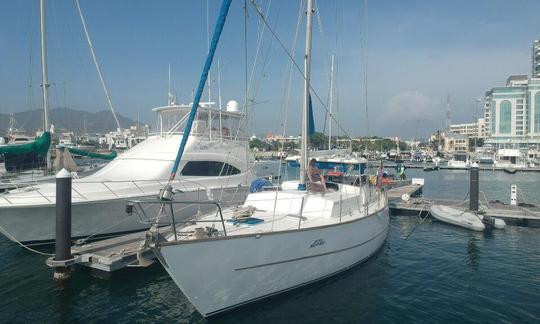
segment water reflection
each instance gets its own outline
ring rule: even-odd
[[[480,250],[477,244],[478,240],[475,236],[474,236],[469,239],[467,246],[467,252],[466,263],[470,266],[475,270],[478,270],[480,262]]]

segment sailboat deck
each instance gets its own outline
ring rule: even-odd
[[[384,206],[383,200],[377,200],[375,195],[370,199],[366,197],[369,202],[369,212],[367,213],[364,203],[363,191],[357,188],[352,192],[346,190],[354,187],[348,186],[342,186],[342,190],[328,192],[324,195],[315,193],[308,193],[296,190],[287,190],[275,192],[270,191],[250,194],[242,207],[230,208],[222,212],[225,230],[224,232],[220,216],[217,212],[203,217],[193,223],[181,228],[175,240],[193,240],[206,237],[197,235],[196,231],[208,230],[208,227],[216,229],[222,235],[232,236],[295,230],[331,225],[358,219],[370,214]],[[238,213],[250,208],[249,217],[238,217]],[[167,239],[174,240],[172,232]]]

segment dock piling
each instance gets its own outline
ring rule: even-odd
[[[470,179],[469,202],[469,209],[473,211],[478,211],[479,207],[479,167],[477,163],[473,163],[471,166],[470,171]]]
[[[56,225],[55,248],[55,261],[65,261],[71,259],[71,211],[72,203],[71,199],[72,195],[72,177],[70,172],[63,168],[56,176]],[[56,280],[64,280],[70,277],[69,269],[66,267],[62,267],[55,267],[54,278]]]

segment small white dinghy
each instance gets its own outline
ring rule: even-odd
[[[486,227],[485,223],[483,222],[484,216],[469,211],[465,211],[454,208],[449,206],[439,205],[432,205],[430,208],[430,212],[433,217],[439,221],[449,223],[458,226],[478,231],[483,231]],[[496,228],[500,229],[504,228],[506,224],[503,220],[491,218],[491,225]]]

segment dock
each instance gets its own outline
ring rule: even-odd
[[[524,204],[510,205],[496,201],[494,202],[480,202],[480,210],[487,215],[496,218],[503,219],[509,225],[536,227],[540,227],[540,207]],[[432,204],[436,204],[450,206],[463,211],[468,210],[469,203],[468,200],[463,201],[453,200],[432,199],[420,198],[413,198],[408,201],[398,200],[393,200],[389,202],[389,206],[390,210],[393,215],[400,215],[419,216],[424,217],[429,216],[429,210]]]
[[[436,165],[432,163],[413,163],[407,162],[403,163],[406,168],[415,169],[423,169],[427,167],[433,167]],[[506,169],[503,167],[496,167],[491,165],[479,164],[479,171],[503,171]],[[439,170],[470,170],[470,167],[459,167],[449,166],[444,164],[442,165],[438,165]],[[540,167],[517,167],[519,168],[513,168],[518,172],[540,172]],[[384,168],[394,169],[396,167],[396,163],[392,162],[384,162]],[[375,163],[370,161],[370,166],[377,167],[379,162]]]
[[[71,248],[71,254],[75,257],[70,263],[88,267],[106,272],[111,272],[128,267],[146,267],[155,262],[155,256],[153,252],[143,246],[147,235],[147,230],[129,234],[92,242],[86,243],[82,245],[73,245]],[[163,236],[171,232],[170,226],[160,228],[160,232]],[[144,262],[140,262],[141,256]],[[48,260],[49,265],[53,264]]]
[[[404,195],[408,195],[410,197],[414,197],[422,194],[423,186],[423,184],[416,184],[412,184],[398,187],[389,189],[387,193],[388,193],[388,199],[389,201],[400,200]]]

